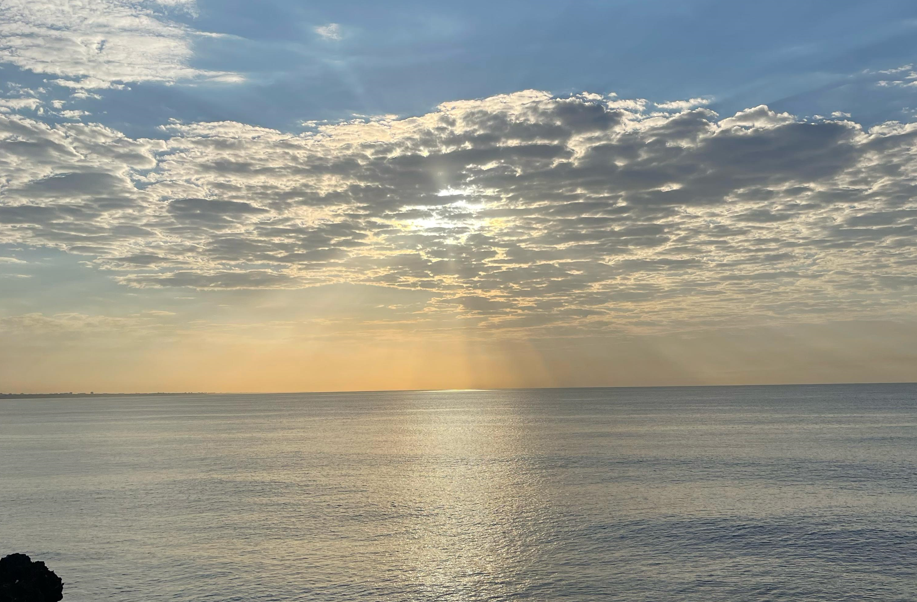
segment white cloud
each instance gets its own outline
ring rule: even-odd
[[[692,99],[658,103],[654,103],[657,108],[665,110],[671,110],[682,111],[710,104],[712,100],[708,98],[692,98]]]
[[[0,98],[0,112],[17,111],[25,109],[25,110],[36,111],[43,105],[42,101],[36,98]]]
[[[317,26],[313,29],[322,39],[337,41],[342,39],[342,30],[340,25],[336,23],[330,23],[325,25]]]
[[[912,64],[908,64],[896,68],[876,71],[866,71],[866,75],[876,75],[880,76],[879,80],[875,82],[877,86],[887,88],[897,88],[917,87],[917,72]]]
[[[645,112],[644,104],[586,95],[557,99],[544,92],[527,91],[478,100],[446,103],[427,115],[320,125],[301,136],[232,122],[168,125],[166,141],[135,140],[97,124],[70,123],[51,126],[18,114],[0,117],[0,242],[49,246],[86,256],[125,284],[136,287],[291,288],[346,282],[428,291],[433,299],[422,311],[425,316],[457,314],[468,321],[502,329],[627,327],[641,330],[734,322],[894,316],[912,312],[917,302],[917,125],[887,124],[866,131],[848,118],[807,122],[760,105],[724,119],[704,107],[669,113]]]
[[[192,53],[191,46],[195,36],[206,35],[168,19],[167,10],[182,9],[193,13],[194,3],[188,0],[162,0],[147,2],[134,0],[0,0],[0,61],[37,73],[54,76],[55,83],[79,89],[97,89],[117,87],[125,83],[150,81],[171,83],[180,80],[222,80],[238,78],[235,74],[198,69],[189,66]]]
[[[80,119],[91,114],[92,113],[82,110],[62,110],[57,113],[63,117],[69,119]]]

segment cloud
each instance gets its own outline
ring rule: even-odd
[[[241,78],[237,74],[199,69],[190,66],[193,42],[197,37],[212,35],[197,31],[169,19],[168,12],[180,10],[194,13],[193,0],[155,0],[148,2],[136,0],[4,0],[0,4],[0,61],[35,73],[53,76],[53,82],[76,90],[118,88],[130,82],[152,82],[171,83],[181,80],[237,81]]]
[[[336,23],[331,23],[315,27],[314,30],[322,39],[328,40],[337,41],[342,39],[342,31],[340,25]]]
[[[917,71],[911,63],[900,67],[891,69],[869,72],[867,73],[876,74],[879,78],[877,85],[881,87],[913,87],[917,86]]]
[[[148,315],[135,315],[119,317],[73,313],[63,313],[52,315],[37,313],[0,317],[0,332],[3,336],[28,339],[45,336],[62,336],[71,340],[79,340],[80,335],[106,333],[123,335],[128,334],[134,335],[146,333],[155,324],[154,319],[166,317],[147,312]]]
[[[0,100],[0,112],[20,111],[21,110],[37,111],[43,105],[42,101],[36,98],[4,98]]]
[[[672,110],[681,111],[703,106],[710,104],[712,100],[708,98],[691,98],[693,99],[673,101],[660,103],[654,103],[657,108],[665,110]]]
[[[229,122],[167,125],[165,140],[132,139],[98,124],[70,123],[48,125],[24,115],[0,114],[0,172],[6,174],[0,193],[0,242],[51,247],[85,256],[124,284],[136,288],[187,287],[204,290],[297,288],[346,282],[427,292],[431,299],[416,316],[457,315],[467,323],[501,331],[588,332],[624,328],[648,331],[721,325],[910,315],[917,300],[917,160],[917,125],[889,123],[866,130],[845,116],[809,121],[759,105],[724,118],[704,107],[674,106],[672,112],[648,112],[644,103],[586,94],[560,98],[536,90],[446,104],[428,114],[404,119],[384,117],[321,125],[301,135]]]
[[[136,275],[124,277],[121,281],[138,288],[154,287],[155,288],[181,286],[193,287],[199,289],[235,289],[258,288],[295,288],[294,279],[286,275],[267,271],[248,270],[250,271],[222,272],[204,274],[186,271],[155,275]]]

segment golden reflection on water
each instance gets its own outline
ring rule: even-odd
[[[390,501],[393,513],[403,515],[396,523],[402,525],[406,532],[394,534],[402,542],[394,562],[400,567],[405,589],[415,591],[425,599],[469,599],[482,590],[494,591],[495,584],[507,594],[523,585],[520,576],[531,559],[544,551],[544,537],[540,527],[548,507],[523,460],[527,455],[526,444],[516,423],[519,418],[510,404],[497,408],[483,404],[458,408],[431,408],[428,401],[409,410],[410,419],[387,449],[379,452],[405,458],[389,478],[376,481],[382,487],[374,494]]]
[[[917,521],[912,493],[917,485],[917,390],[914,385],[654,390],[580,390],[270,396],[201,396],[152,400],[77,400],[7,403],[0,425],[2,546],[40,556],[63,574],[73,601],[145,602],[423,600],[690,600],[696,602],[748,600],[912,600],[917,566]]]

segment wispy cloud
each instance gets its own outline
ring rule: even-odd
[[[109,88],[133,82],[157,82],[170,83],[186,79],[239,80],[238,74],[198,69],[190,66],[192,42],[196,36],[207,35],[169,19],[167,12],[179,9],[194,12],[193,0],[157,0],[150,2],[135,0],[87,0],[78,2],[71,0],[5,0],[0,3],[0,61],[35,73],[51,75],[56,83],[77,89]]]
[[[330,23],[325,25],[317,26],[313,29],[322,39],[337,41],[342,39],[342,30],[340,25],[336,23]]]
[[[860,75],[875,79],[875,84],[880,87],[890,88],[897,87],[917,87],[917,71],[915,71],[913,64],[908,64],[895,68],[880,70],[869,70],[865,71]]]

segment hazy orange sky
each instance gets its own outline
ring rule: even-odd
[[[908,62],[914,37],[898,26],[914,6],[890,1],[880,14],[846,6],[819,31],[781,24],[782,35],[746,26],[745,43],[708,28],[702,3],[679,4],[680,18],[718,43],[715,57],[660,12],[629,5],[614,14],[568,9],[551,22],[520,22],[517,29],[493,29],[463,8],[441,15],[432,7],[411,9],[430,18],[416,22],[315,9],[307,14],[281,2],[257,18],[242,19],[191,0],[143,3],[94,0],[61,12],[43,0],[1,9],[0,62],[7,85],[0,93],[0,391],[274,391],[890,381],[917,381],[917,123],[917,74]],[[748,24],[771,18],[747,6],[722,19]],[[640,33],[669,32],[644,53],[632,52]],[[616,38],[588,26],[598,18],[621,29]],[[298,25],[276,39],[281,15]],[[494,23],[513,23],[510,12],[494,9]]]

